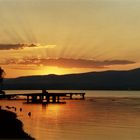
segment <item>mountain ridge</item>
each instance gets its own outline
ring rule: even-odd
[[[75,74],[58,75],[52,74],[46,75],[42,75],[24,76],[22,77],[5,79],[4,85],[4,89],[50,89],[71,89],[92,90],[126,90],[130,89],[135,90],[140,90],[140,68],[136,68],[138,69],[126,70],[122,70],[118,71],[116,70],[112,70],[97,72],[91,72]]]

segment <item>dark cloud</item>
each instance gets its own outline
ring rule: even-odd
[[[53,59],[37,58],[24,58],[19,60],[15,59],[11,59],[4,61],[6,62],[0,63],[4,65],[10,64],[14,64],[31,65],[39,65],[50,66],[54,66],[66,68],[103,68],[113,65],[122,65],[133,64],[137,62],[126,60],[111,60],[99,61],[93,60],[77,59],[71,59],[63,58]]]
[[[37,47],[37,45],[33,44],[0,44],[0,50],[9,50],[14,49],[15,50],[22,49],[26,47]]]

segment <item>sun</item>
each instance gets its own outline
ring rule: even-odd
[[[60,75],[67,74],[71,73],[71,70],[66,68],[62,68],[53,66],[54,67],[48,66],[40,66],[40,69],[36,71],[36,74],[42,75],[51,74],[55,74]]]

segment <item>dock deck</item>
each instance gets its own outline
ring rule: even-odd
[[[46,92],[38,93],[33,93],[17,94],[8,94],[0,96],[6,99],[10,99],[15,98],[18,96],[25,96],[26,98],[26,102],[29,103],[47,103],[45,104],[52,103],[65,103],[61,101],[63,96],[63,99],[71,99],[69,100],[76,99],[83,99],[84,101],[85,97],[85,93],[49,93],[45,91]],[[75,98],[72,97],[75,96]]]

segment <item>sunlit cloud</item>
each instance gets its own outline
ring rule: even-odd
[[[55,48],[57,46],[55,45],[44,45],[38,44],[36,45],[40,48]]]
[[[8,59],[3,62],[0,63],[2,65],[16,64],[21,65],[34,65],[43,66],[41,65],[46,66],[55,66],[63,68],[103,68],[108,67],[114,65],[124,65],[133,64],[137,62],[126,60],[106,60],[102,61],[94,60],[78,59],[73,59],[63,58],[53,59],[47,58],[49,59],[43,58],[23,58],[21,59]]]
[[[39,68],[35,67],[28,65],[29,66],[25,65],[27,66],[23,65],[20,65],[20,67],[16,65],[10,65],[10,69],[21,70],[28,70],[26,71],[33,70],[39,70],[37,69]]]

